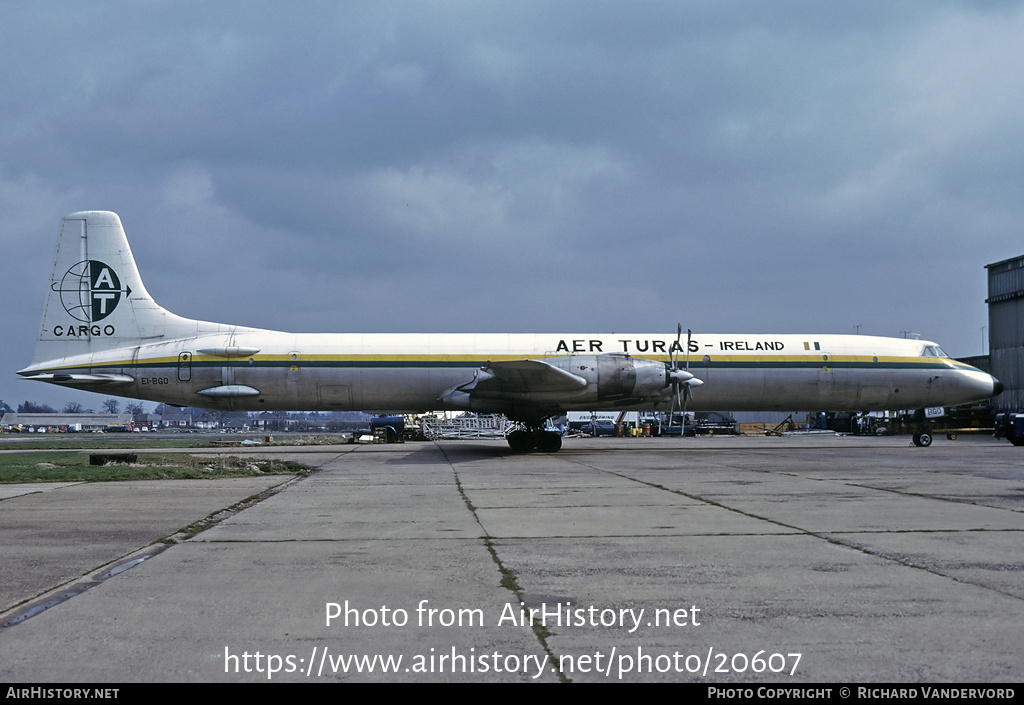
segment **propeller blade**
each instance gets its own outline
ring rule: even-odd
[[[692,397],[691,388],[703,385],[703,381],[696,378],[689,371],[690,346],[692,339],[692,330],[687,328],[687,340],[685,362],[685,369],[680,369],[679,357],[682,328],[681,323],[677,323],[677,339],[670,353],[671,368],[666,371],[667,384],[671,387],[673,392],[668,423],[672,426],[677,408],[680,409],[682,420],[681,435],[685,435],[686,406]]]
[[[672,395],[668,420],[669,427],[671,427],[676,407],[677,402],[679,401],[678,397],[678,393]],[[673,387],[677,386],[673,382]]]
[[[694,378],[694,375],[684,370],[671,370],[667,373],[671,384],[676,385],[685,383]]]
[[[681,438],[685,436],[686,408],[687,401],[689,397],[689,388],[688,384],[684,384],[683,400],[681,406],[681,429],[680,434]]]
[[[678,370],[679,368],[678,363],[681,333],[682,330],[681,323],[677,323],[677,338],[675,344],[672,348],[670,356],[673,370]]]

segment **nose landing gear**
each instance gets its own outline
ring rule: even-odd
[[[919,431],[913,434],[912,440],[913,444],[918,447],[929,447],[932,443],[933,438],[931,433],[927,431]]]

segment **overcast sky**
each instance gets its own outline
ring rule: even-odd
[[[0,1],[0,262],[5,291],[0,398],[13,406],[27,399],[60,407],[73,400],[98,409],[103,397],[18,380],[12,373],[31,362],[60,218],[77,209],[106,209],[120,213],[149,292],[165,307],[189,317],[299,332],[674,332],[677,321],[697,332],[921,334],[957,356],[982,353],[987,263],[1024,254],[1024,127],[1024,3],[995,1],[837,2],[771,0],[477,2],[38,2]]]

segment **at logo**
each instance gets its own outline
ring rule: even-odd
[[[59,292],[62,304],[69,315],[78,320],[87,323],[97,322],[112,314],[123,296],[131,295],[130,287],[122,289],[116,272],[105,263],[95,260],[86,260],[75,264],[67,271],[59,284],[55,282],[51,285],[52,290]]]

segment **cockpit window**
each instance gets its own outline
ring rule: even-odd
[[[922,353],[922,357],[936,357],[943,358],[948,357],[942,350],[939,346],[935,345],[924,346]]]

